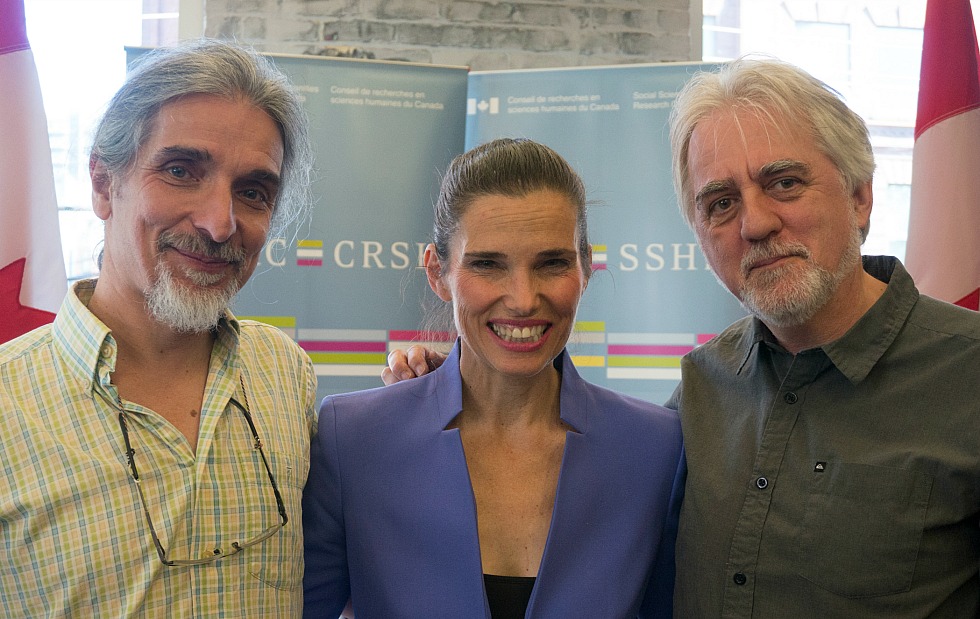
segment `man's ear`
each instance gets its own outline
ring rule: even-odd
[[[861,182],[856,188],[852,194],[853,206],[859,227],[863,232],[867,231],[870,224],[870,220],[873,202],[872,182]]]
[[[104,221],[108,220],[111,215],[112,207],[112,177],[106,165],[99,159],[93,155],[91,156],[89,165],[92,188],[92,198],[93,210],[98,217]]]
[[[434,244],[430,243],[426,247],[424,252],[423,261],[427,279],[430,287],[440,299],[446,302],[452,302],[452,295],[442,276],[443,274],[443,267],[439,258]]]

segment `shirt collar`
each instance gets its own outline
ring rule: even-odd
[[[70,373],[82,382],[95,382],[100,363],[106,365],[108,373],[114,370],[116,357],[116,345],[108,327],[103,323],[87,308],[94,292],[97,280],[89,279],[76,282],[68,292],[53,323],[53,339],[66,358]]]
[[[97,284],[97,278],[77,281],[68,292],[53,324],[53,339],[64,355],[72,376],[93,388],[98,385],[108,389],[110,382],[110,375],[115,369],[117,354],[117,346],[110,329],[87,308]],[[237,360],[237,350],[240,333],[240,323],[227,308],[218,323],[216,343],[212,355],[221,355],[225,364],[234,364]]]
[[[824,346],[824,350],[839,370],[854,384],[863,380],[896,339],[919,297],[919,293],[911,277],[898,259],[888,256],[864,256],[863,261],[865,271],[887,284],[885,291],[878,300],[844,336]]]
[[[842,337],[820,348],[843,374],[854,384],[863,380],[896,339],[920,295],[911,277],[898,259],[890,256],[862,256],[864,270],[887,285],[883,294],[876,302]],[[738,372],[747,363],[754,348],[761,342],[776,348],[781,349],[775,338],[766,326],[757,318],[753,317],[749,328],[739,334],[738,349],[743,350],[742,360]]]

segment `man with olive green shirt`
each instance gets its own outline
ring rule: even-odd
[[[894,259],[865,257],[865,271],[889,281],[885,294],[842,338],[794,355],[782,347],[760,320],[747,317],[683,360],[684,381],[678,393],[689,468],[679,534],[677,617],[977,617],[979,466],[977,380],[980,375],[980,316],[918,294],[904,267]]]
[[[980,315],[921,295],[899,260],[860,255],[870,220],[874,164],[865,124],[821,83],[794,67],[773,60],[743,60],[695,77],[678,96],[671,119],[675,180],[684,213],[717,277],[752,313],[682,360],[682,383],[669,404],[680,412],[689,469],[678,537],[675,617],[758,617],[978,617],[980,607]]]

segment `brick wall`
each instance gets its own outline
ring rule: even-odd
[[[691,4],[702,0],[548,0],[503,2],[470,0],[206,0],[206,36],[234,38],[266,52],[347,55],[440,64],[469,66],[475,70],[489,70],[695,60],[691,35]]]

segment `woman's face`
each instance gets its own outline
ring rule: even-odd
[[[549,190],[539,190],[519,198],[493,195],[476,198],[461,217],[458,230],[450,244],[448,264],[441,264],[432,246],[427,249],[425,259],[430,286],[444,300],[453,304],[455,322],[462,340],[461,368],[465,377],[471,371],[494,372],[513,377],[531,377],[548,367],[565,346],[573,327],[578,304],[588,280],[578,246],[576,213],[574,207],[564,195]]]

